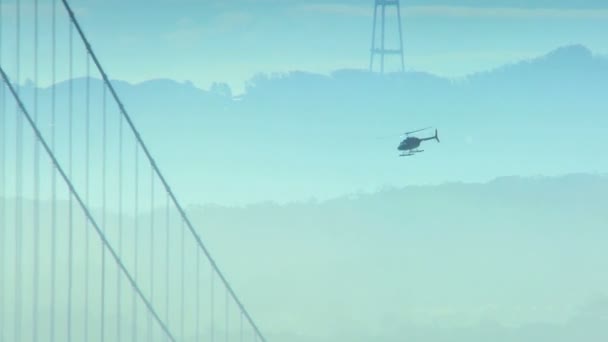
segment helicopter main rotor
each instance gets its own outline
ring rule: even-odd
[[[415,133],[426,130],[431,128],[432,127],[428,127],[420,129],[417,130],[404,133],[404,135],[406,135],[407,137],[407,135]]]

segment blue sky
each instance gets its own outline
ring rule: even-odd
[[[130,1],[72,0],[72,4],[97,53],[112,77],[134,82],[158,78],[169,78],[181,81],[188,80],[205,89],[214,81],[228,82],[237,92],[242,89],[245,82],[258,72],[282,72],[296,69],[324,73],[341,68],[364,68],[368,66],[372,21],[372,1],[241,0],[237,1]],[[598,54],[608,54],[605,36],[608,31],[608,3],[597,0],[575,1],[570,0],[544,1],[501,0],[492,2],[475,0],[435,1],[402,1],[406,69],[425,71],[449,77],[456,77],[543,54],[559,46],[577,43],[585,45]],[[15,12],[14,1],[3,1],[4,40],[7,47],[12,43]],[[23,37],[31,36],[32,0],[22,1]],[[41,0],[41,35],[49,34],[50,0]],[[396,20],[390,13],[387,22],[387,46],[396,43]],[[67,41],[59,42],[59,58],[67,58]],[[62,37],[67,37],[66,20],[59,20],[58,28]],[[22,48],[24,56],[31,55],[31,47],[26,43]],[[397,68],[398,62],[388,60],[386,69]],[[41,83],[48,83],[48,73],[42,70]],[[77,65],[74,73],[82,75],[85,66]],[[50,47],[42,45],[40,53],[49,55]],[[64,18],[64,12],[61,8],[57,11]],[[74,51],[82,53],[82,46]]]

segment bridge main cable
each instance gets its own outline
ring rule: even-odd
[[[87,206],[83,201],[65,172],[60,165],[53,152],[42,135],[34,121],[21,100],[7,75],[0,64],[0,75],[16,101],[19,108],[29,123],[38,140],[42,145],[47,154],[51,160],[54,166],[67,185],[73,197],[74,197],[92,226],[94,227],[103,243],[105,248],[110,252],[118,266],[126,277],[133,288],[144,303],[163,331],[171,341],[175,342],[176,340],[168,329],[168,328],[158,315],[150,302],[144,295],[133,278],[124,265],[116,252],[109,243],[105,235],[91,214]]]
[[[73,24],[76,28],[84,44],[100,73],[104,82],[110,91],[121,112],[142,148],[152,167],[159,178],[170,198],[195,239],[199,247],[202,249],[211,265],[220,278],[230,295],[255,331],[257,336],[259,336],[262,342],[266,342],[266,340],[252,318],[236,295],[232,288],[203,243],[201,238],[195,229],[161,172],[135,126],[132,120],[106,74],[77,20],[71,7],[66,0],[61,0],[65,7]]]

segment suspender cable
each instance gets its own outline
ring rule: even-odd
[[[225,294],[225,341],[228,342],[229,338],[229,293],[226,289]]]
[[[123,165],[123,121],[121,117],[119,117],[118,150],[118,190],[118,251],[119,255],[122,255],[123,236],[123,203],[122,199],[123,195],[122,183],[123,179],[122,173]],[[117,270],[117,328],[116,332],[117,336],[116,342],[121,342],[121,293],[121,283],[120,270]]]
[[[56,286],[56,247],[57,213],[56,170],[54,165],[51,165],[51,283],[50,306],[50,341],[55,342]],[[55,151],[56,111],[56,6],[56,0],[52,1],[52,40],[51,63],[51,75],[52,79],[51,98],[51,149]]]
[[[150,174],[150,266],[149,270],[150,274],[150,299],[154,301],[154,258],[157,256],[154,252],[154,169]],[[152,320],[149,314],[147,317],[148,323],[148,341],[152,341]]]
[[[33,286],[33,297],[32,338],[33,342],[37,342],[38,338],[38,312],[39,272],[39,258],[40,226],[40,183],[39,160],[39,146],[34,136],[34,207],[34,263]],[[34,0],[34,5],[34,91],[34,120],[37,125],[38,123],[38,47],[38,0]]]
[[[73,99],[73,30],[72,25],[69,25],[69,62],[68,103],[68,174],[71,178],[73,174],[73,155]],[[67,330],[67,341],[72,342],[72,306],[73,284],[73,203],[73,199],[71,195],[69,195],[68,238],[68,287]]]
[[[102,227],[106,227],[106,203],[107,199],[106,188],[106,164],[107,154],[107,129],[106,90],[105,86],[102,86]],[[105,326],[106,284],[106,252],[102,245],[101,260],[101,323],[100,321],[101,329],[100,341],[105,342]]]
[[[201,340],[200,331],[200,327],[201,323],[200,318],[200,251],[197,247],[196,252],[196,318],[195,323],[196,331],[196,335],[195,340]]]
[[[135,187],[134,196],[134,244],[134,276],[137,280],[138,274],[138,253],[139,239],[138,232],[139,228],[138,219],[139,183],[139,149],[137,145],[135,145],[135,172],[134,183]],[[132,301],[132,318],[133,322],[132,327],[132,337],[131,341],[133,342],[137,341],[138,317],[136,298],[133,294]]]
[[[240,334],[240,339],[238,339],[242,342],[243,342],[243,313],[241,312],[240,311],[239,316],[241,319],[241,327],[239,331],[240,331],[239,336]]]
[[[239,313],[240,321],[240,328],[239,330],[240,342],[243,342],[243,316],[242,312]]]
[[[15,294],[14,327],[14,336],[16,341],[21,341],[22,299],[22,232],[23,228],[22,223],[22,173],[23,153],[22,149],[23,137],[23,124],[22,117],[19,112],[19,107],[17,104],[16,109],[16,122],[17,126],[16,139],[16,155],[15,194],[16,198],[15,213],[15,266],[15,275],[14,282],[15,286],[14,290]],[[20,1],[16,0],[16,8],[16,82],[17,94],[19,94],[20,84],[20,45],[21,41],[20,32]]]
[[[165,293],[166,291],[165,299],[166,321],[168,325],[170,321],[170,311],[169,307],[170,301],[169,297],[171,292],[169,288],[170,270],[170,242],[169,244],[170,238],[170,213],[169,198],[167,194],[166,201],[166,224],[165,253],[166,253],[165,258],[166,265],[165,282]]]
[[[0,64],[0,75],[4,80],[8,87],[12,95],[17,102],[22,114],[27,120],[42,146],[48,156],[64,181],[70,192],[99,236],[105,247],[110,253],[119,268],[130,284],[137,293],[142,301],[146,306],[170,341],[176,341],[168,329],[166,324],[162,321],[150,303],[136,283],[134,279],[122,262],[117,253],[109,243],[105,235],[97,223],[86,205],[78,193],[65,172],[58,162],[54,154],[36,126],[12,85],[9,82],[9,78]]]
[[[154,260],[155,256],[154,249],[154,206],[155,202],[154,179],[154,172],[152,169],[151,173],[150,190],[150,244],[149,265],[150,297],[153,301],[154,297]],[[152,341],[152,335],[151,316],[147,314],[147,330],[148,332],[147,341]]]
[[[180,321],[181,339],[185,341],[184,328],[184,321],[185,313],[184,315],[185,305],[185,294],[184,296],[185,288],[185,254],[184,250],[185,246],[185,228],[182,220],[180,229],[181,233],[181,248],[180,246],[181,252],[181,288],[180,292],[181,296]]]
[[[85,56],[86,60],[86,89],[85,138],[85,201],[87,205],[90,205],[90,60],[87,53]],[[84,329],[85,341],[88,341],[89,335],[89,276],[90,254],[90,238],[88,221],[85,220],[85,280]]]
[[[266,342],[261,332],[228,282],[205,246],[200,236],[197,232],[165,179],[140,135],[139,131],[135,127],[123,104],[120,100],[108,77],[92,49],[71,8],[66,0],[61,0],[68,13],[82,40],[89,52],[105,83],[110,91],[122,114],[136,138],[143,151],[174,205],[177,209],[179,214],[186,224],[191,233],[209,261],[212,267],[217,273],[224,286],[228,288],[231,296],[239,308],[244,314],[248,321],[262,341]]]
[[[213,268],[210,269],[211,272],[210,277],[210,290],[211,294],[210,303],[210,327],[211,341],[214,342],[215,340],[215,331],[214,326],[215,328],[214,319],[214,311],[215,313],[214,306],[215,302],[214,285],[215,272]]]
[[[5,268],[5,262],[7,258],[5,254],[6,246],[6,231],[8,227],[8,223],[6,219],[6,207],[5,202],[7,198],[6,183],[6,105],[5,86],[3,81],[0,85],[0,200],[0,278],[4,280]],[[6,306],[5,303],[5,282],[0,280],[0,322],[6,322],[5,315]],[[3,57],[3,50],[2,46],[3,40],[3,22],[0,20],[0,65],[2,65]],[[0,18],[4,17],[1,4],[0,7]],[[1,341],[4,341],[4,337],[0,335]]]

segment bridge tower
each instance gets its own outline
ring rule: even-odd
[[[404,72],[404,65],[403,44],[401,20],[400,9],[400,4],[399,0],[375,0],[374,11],[374,15],[372,33],[371,51],[370,58],[370,66],[369,64],[370,71],[373,71],[374,65],[374,59],[375,55],[380,55],[380,72],[384,74],[385,64],[385,55],[396,55],[400,56],[401,62],[401,71]],[[399,43],[399,49],[387,49],[385,46],[385,28],[386,8],[388,7],[392,7],[396,9],[398,25]],[[378,21],[378,8],[381,7],[380,27],[380,41],[378,48],[376,44],[376,29]]]

